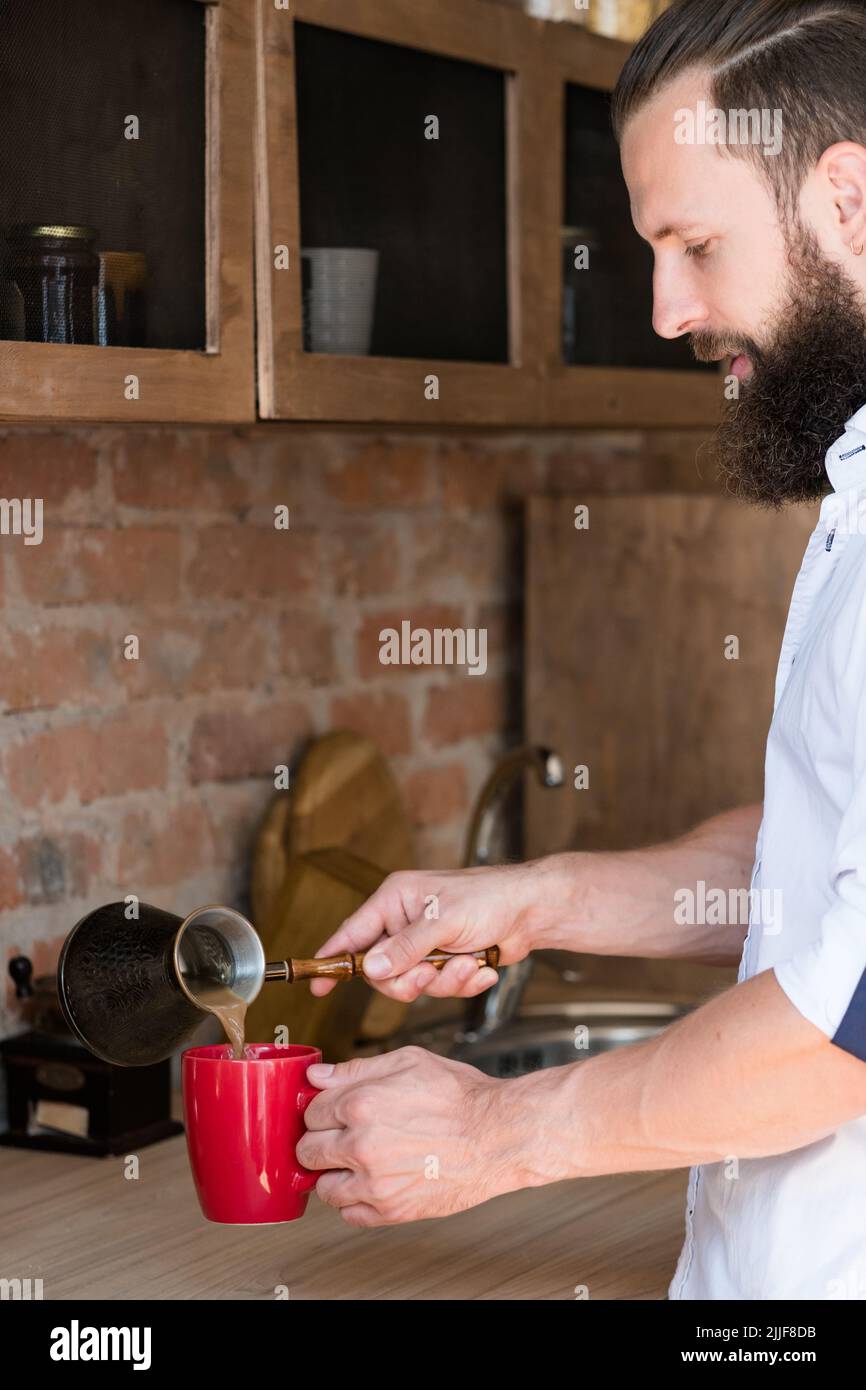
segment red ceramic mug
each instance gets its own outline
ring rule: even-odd
[[[296,1144],[306,1131],[303,1114],[307,1104],[320,1092],[306,1081],[306,1068],[323,1060],[320,1049],[305,1045],[247,1044],[244,1059],[233,1059],[229,1044],[191,1048],[182,1054],[182,1083],[185,1126],[191,1168],[201,1208],[208,1221],[230,1224],[275,1224],[301,1218],[319,1173],[305,1169],[296,1159]]]

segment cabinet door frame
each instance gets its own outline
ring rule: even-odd
[[[253,242],[254,23],[250,0],[189,0],[205,7],[207,145],[205,150],[206,344],[204,351],[145,349],[0,341],[0,420],[188,423],[251,422],[256,419],[255,396]],[[126,383],[129,376],[139,378],[139,399],[126,399]]]
[[[539,344],[536,305],[540,291],[536,192],[538,131],[523,116],[538,76],[544,22],[488,0],[292,0],[288,10],[275,8],[274,0],[257,0],[258,112],[256,149],[257,339],[260,414],[263,418],[394,423],[488,425],[541,424],[541,406],[537,366]],[[303,350],[300,268],[300,221],[294,54],[294,21],[306,22],[367,38],[494,67],[505,72],[509,361],[501,364],[310,353]],[[425,400],[424,379],[431,373],[439,378],[439,400]],[[288,247],[288,269],[275,268],[275,247]]]
[[[553,135],[538,148],[541,164],[540,193],[544,200],[543,245],[540,255],[545,292],[539,304],[545,385],[543,412],[545,425],[558,426],[625,427],[702,427],[718,423],[723,405],[724,362],[717,374],[663,369],[568,365],[562,361],[561,318],[563,275],[560,230],[565,221],[565,128],[566,86],[571,83],[603,91],[612,91],[632,45],[604,37],[567,23],[546,23],[542,64],[547,79],[537,98],[544,103],[543,127]]]

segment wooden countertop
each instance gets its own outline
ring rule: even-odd
[[[361,1231],[346,1227],[337,1213],[311,1196],[305,1217],[295,1223],[258,1229],[215,1226],[201,1216],[186,1156],[185,1138],[180,1136],[140,1150],[140,1179],[125,1179],[123,1157],[100,1159],[9,1149],[0,1149],[0,1216],[4,1277],[43,1278],[45,1299],[170,1300],[273,1298],[276,1285],[287,1285],[292,1300],[573,1300],[575,1286],[587,1285],[591,1299],[664,1299],[683,1238],[686,1171],[604,1177],[510,1194],[444,1220]]]
[[[271,1299],[276,1285],[287,1285],[293,1300],[571,1300],[577,1285],[587,1285],[591,1299],[664,1299],[683,1241],[687,1171],[618,1175],[512,1193],[447,1219],[362,1231],[347,1227],[336,1212],[311,1195],[305,1216],[296,1223],[258,1229],[214,1226],[201,1216],[187,1159],[185,1139],[180,1136],[140,1150],[140,1179],[124,1179],[122,1158],[96,1159],[0,1148],[0,1239],[4,1277],[43,1278],[45,1299]],[[527,1001],[564,1000],[599,992],[562,982],[548,971],[536,971],[526,991]],[[416,1026],[453,1010],[453,1001],[421,1000],[413,1007]],[[629,990],[606,988],[602,997],[628,996]],[[180,1118],[180,1096],[175,1095],[173,1111]]]

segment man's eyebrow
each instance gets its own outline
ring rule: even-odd
[[[691,224],[673,225],[668,225],[658,230],[651,239],[654,240],[662,240],[672,236],[678,236],[683,239],[686,239],[689,233],[693,233],[702,225],[696,222]]]

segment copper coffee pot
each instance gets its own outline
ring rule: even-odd
[[[64,942],[58,963],[57,990],[65,1019],[76,1036],[93,1054],[119,1066],[145,1066],[165,1059],[191,1038],[214,1007],[240,1000],[250,1005],[266,981],[294,982],[316,978],[343,979],[362,974],[365,952],[302,960],[266,961],[262,942],[249,920],[236,910],[219,904],[200,908],[183,918],[134,899],[98,907],[79,921]],[[469,953],[482,965],[498,966],[499,947]],[[423,959],[440,969],[450,958],[451,954],[437,950]]]

